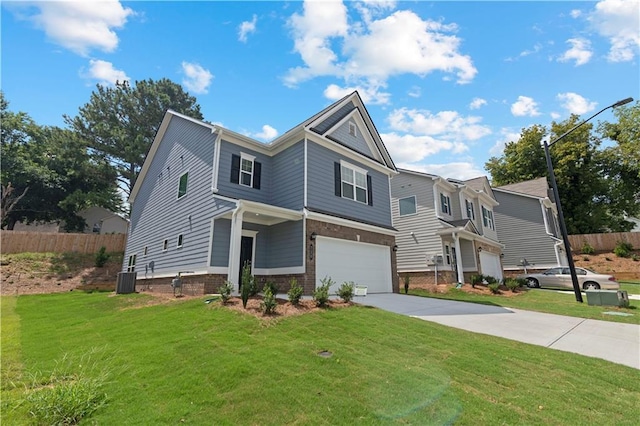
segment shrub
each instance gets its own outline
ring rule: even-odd
[[[267,287],[265,284],[265,288],[263,292],[263,299],[261,303],[261,307],[263,314],[267,315],[275,312],[277,305],[277,301],[274,293],[272,292],[271,287]]]
[[[583,256],[583,261],[587,262],[591,260],[590,259],[588,256]]]
[[[625,258],[630,257],[633,248],[632,244],[623,241],[619,241],[613,251],[616,256]]]
[[[221,296],[222,302],[224,304],[226,304],[229,300],[231,298],[231,294],[233,290],[233,285],[230,281],[226,281],[223,285],[219,287],[219,292]]]
[[[636,254],[635,253],[631,255],[631,259],[636,262],[640,260],[640,257]]]
[[[489,288],[492,294],[500,294],[499,285],[497,282],[493,282],[488,284],[488,288]]]
[[[404,278],[404,290],[405,294],[409,294],[408,293],[410,282],[410,277],[407,273]]]
[[[269,289],[274,297],[278,294],[278,287],[276,283],[272,281],[268,281],[264,284],[263,289],[263,294],[268,289]]]
[[[355,284],[352,282],[343,282],[343,283],[338,289],[336,294],[346,303],[348,303],[353,299],[354,295]]]
[[[517,279],[513,278],[506,278],[504,281],[505,286],[510,290],[510,291],[515,292],[516,289],[521,286],[519,281]]]
[[[288,294],[288,298],[290,302],[294,305],[298,305],[301,298],[303,294],[303,288],[298,284],[296,279],[292,278],[290,282],[290,288],[287,294]]]
[[[241,286],[241,297],[243,306],[246,310],[246,307],[249,297],[256,294],[252,294],[255,288],[255,280],[251,272],[251,267],[246,263],[242,269]]]
[[[475,285],[480,284],[482,283],[484,278],[482,274],[475,274],[470,277],[471,283],[473,288],[475,288]]]
[[[99,250],[96,254],[94,263],[95,267],[102,267],[106,264],[110,257],[110,255],[106,253],[106,248],[105,246],[101,246]]]
[[[326,277],[320,280],[322,284],[314,290],[313,294],[313,298],[315,302],[317,307],[326,307],[329,301],[329,290],[331,286],[336,283],[330,277]]]
[[[498,282],[496,278],[492,276],[487,276],[489,275],[485,276],[484,277],[484,281],[486,281],[489,285],[493,284],[497,284]]]
[[[595,252],[595,251],[594,247],[590,245],[587,241],[585,241],[581,249],[581,253],[584,254],[594,254]]]

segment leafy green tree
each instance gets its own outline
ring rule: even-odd
[[[132,189],[165,113],[169,109],[197,119],[203,119],[196,99],[183,90],[181,86],[167,79],[156,80],[136,81],[134,87],[127,82],[119,82],[113,87],[98,86],[92,94],[90,101],[79,109],[79,115],[73,118],[65,116],[66,123],[87,141],[93,153],[115,166],[121,188],[129,195]]]
[[[80,210],[92,206],[101,206],[116,212],[123,203],[117,189],[115,170],[106,162],[97,161],[88,154],[85,142],[75,133],[66,129],[38,126],[25,112],[14,113],[8,110],[8,103],[2,98],[2,159],[1,176],[3,191],[2,208],[2,225],[11,230],[17,221],[31,222],[36,221],[64,221],[66,231],[82,231],[85,226],[84,220],[77,214]]]
[[[533,179],[544,176],[546,176],[546,162],[544,152],[541,148],[541,143],[547,132],[545,127],[538,125],[534,125],[530,127],[522,129],[521,136],[518,141],[512,141],[506,144],[502,157],[491,157],[485,165],[492,177],[493,184],[497,186],[505,185]]]

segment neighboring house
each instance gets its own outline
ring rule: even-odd
[[[332,292],[345,281],[367,286],[369,292],[389,292],[398,290],[394,248],[396,231],[392,227],[389,180],[397,171],[358,93],[353,92],[269,143],[265,144],[217,125],[193,119],[172,111],[166,113],[130,196],[131,219],[123,270],[137,272],[137,285],[166,292],[173,277],[181,273],[183,283],[196,286],[197,291],[214,292],[227,280],[238,290],[242,265],[249,265],[258,282],[274,281],[282,291],[287,291],[291,279],[295,278],[309,295],[326,276],[335,281]]]
[[[566,253],[559,228],[555,203],[549,197],[551,191],[548,186],[546,178],[542,178],[492,188],[496,199],[499,203],[495,210],[496,219],[500,225],[497,230],[500,241],[505,245],[503,263],[505,271],[520,271],[525,268],[540,270],[567,264]]]
[[[468,282],[470,275],[479,273],[502,279],[501,257],[502,245],[498,242],[497,227],[493,212],[498,203],[494,197],[486,176],[466,181],[448,180],[436,175],[401,169],[400,174],[391,180],[393,224],[398,231],[396,238],[398,246],[397,256],[398,272],[402,277],[409,276],[413,282],[425,283],[442,282]]]
[[[78,215],[84,219],[86,224],[83,233],[113,234],[126,234],[128,229],[129,224],[128,220],[117,214],[104,208],[95,206],[78,212]],[[17,222],[14,227],[14,231],[53,233],[64,232],[64,222],[45,222],[47,223],[38,222],[27,224]]]

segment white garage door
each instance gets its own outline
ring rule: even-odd
[[[392,291],[390,247],[386,246],[344,240],[325,237],[317,237],[316,244],[316,286],[320,285],[320,280],[329,276],[336,284],[330,288],[330,294],[334,294],[342,283],[352,281],[356,284],[367,286],[367,293],[388,293]]]
[[[482,251],[479,256],[482,274],[492,276],[500,281],[503,277],[503,275],[499,256],[495,254]]]

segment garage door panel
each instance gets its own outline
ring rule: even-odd
[[[318,237],[316,241],[316,285],[320,285],[320,280],[329,277],[336,283],[329,290],[333,295],[343,282],[351,281],[359,285],[365,285],[371,293],[392,292],[390,250],[389,246],[384,246],[330,238],[326,237]]]
[[[496,254],[485,252],[481,252],[479,257],[480,259],[481,270],[483,275],[488,275],[500,280],[504,277],[503,276],[500,260],[500,257]]]

